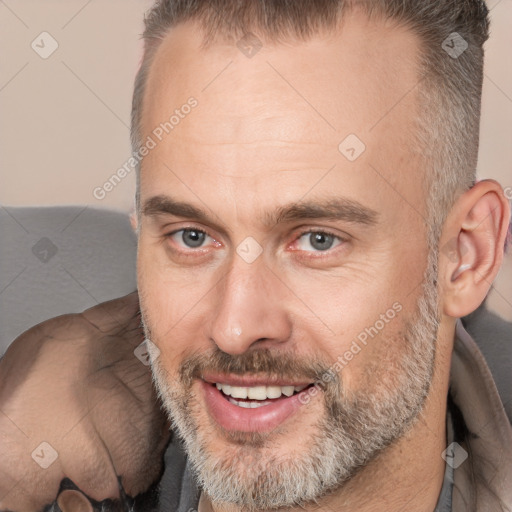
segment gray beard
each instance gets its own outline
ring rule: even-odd
[[[202,408],[190,387],[194,379],[199,377],[205,368],[227,373],[266,372],[270,375],[316,377],[317,383],[330,368],[320,362],[308,363],[276,356],[268,349],[235,356],[219,352],[192,356],[183,361],[178,376],[171,378],[157,357],[152,357],[153,377],[161,399],[175,430],[183,440],[199,485],[213,503],[249,512],[258,512],[304,506],[314,503],[339,489],[390,444],[402,437],[415,423],[425,403],[433,376],[439,320],[434,268],[430,260],[423,287],[423,293],[418,302],[416,312],[408,322],[399,338],[390,339],[380,335],[379,343],[405,347],[402,353],[394,354],[392,371],[375,360],[370,372],[378,372],[377,385],[356,393],[345,391],[338,375],[323,385],[324,412],[314,426],[315,433],[308,442],[288,457],[276,456],[272,446],[279,446],[279,434],[243,433],[224,433],[226,448],[221,454],[211,452],[207,435],[215,432],[213,426],[210,432],[198,428],[197,420]],[[151,339],[150,331],[145,324],[146,336]]]

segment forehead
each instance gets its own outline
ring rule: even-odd
[[[411,142],[418,108],[416,91],[417,81],[418,40],[409,30],[382,22],[370,21],[360,14],[353,13],[344,19],[336,33],[319,34],[304,42],[293,41],[274,44],[259,36],[261,47],[249,58],[239,43],[220,40],[202,49],[203,35],[196,23],[187,22],[175,27],[165,38],[157,51],[148,75],[141,128],[144,138],[151,134],[191,97],[197,99],[197,107],[182,119],[143,161],[140,193],[155,192],[153,182],[174,179],[161,166],[174,169],[173,175],[218,185],[225,179],[251,179],[253,191],[277,178],[274,173],[296,171],[294,179],[303,171],[321,173],[337,165],[338,177],[350,180],[354,187],[361,187],[362,166],[372,162],[387,165],[380,173],[394,173],[394,180],[405,183],[419,179],[413,170],[416,154]],[[353,135],[365,145],[365,152],[355,163],[340,154],[340,143]],[[285,185],[287,176],[280,174],[278,179]]]

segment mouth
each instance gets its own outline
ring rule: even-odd
[[[227,379],[204,379],[200,381],[207,410],[215,422],[228,431],[255,432],[268,432],[276,428],[297,412],[306,403],[301,398],[301,394],[306,393],[313,383],[285,383],[271,382],[264,384],[261,380],[254,385],[242,385],[256,379],[235,377],[226,382]]]
[[[216,388],[220,391],[229,402],[240,407],[247,408],[257,408],[272,404],[283,397],[288,398],[297,394],[310,385],[305,385],[295,386],[291,385],[283,386],[272,385],[268,386],[263,385],[250,387],[236,386],[232,386],[228,384],[220,383],[215,383]]]

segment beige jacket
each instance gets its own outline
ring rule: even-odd
[[[455,344],[452,359],[450,383],[453,401],[462,413],[467,430],[464,441],[459,443],[468,453],[468,459],[455,469],[452,508],[453,512],[492,512],[505,511],[512,512],[512,427],[505,411],[489,368],[474,340],[465,330],[459,320],[457,327]]]

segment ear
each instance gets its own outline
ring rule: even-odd
[[[443,312],[450,317],[459,318],[467,315],[477,309],[484,300],[501,266],[510,217],[510,206],[501,186],[493,180],[483,180],[476,184],[458,199],[445,222],[440,242],[439,267],[439,279],[442,292]]]
[[[137,233],[138,227],[138,220],[137,215],[135,211],[132,211],[130,214],[130,222],[133,230]]]

